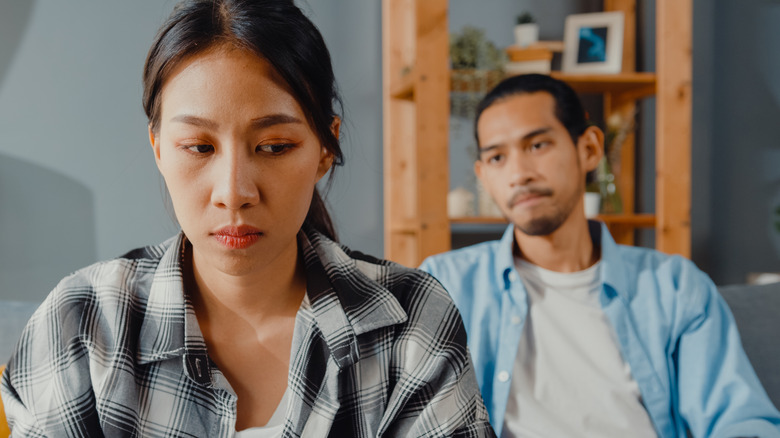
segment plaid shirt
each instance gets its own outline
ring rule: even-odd
[[[161,244],[136,250],[118,259],[96,264],[63,279],[30,320],[2,378],[2,397],[14,436],[203,437],[230,437],[234,435],[237,397],[220,382],[224,377],[210,359],[190,300],[184,294],[180,256],[184,240],[182,234]],[[294,338],[288,381],[290,396],[283,433],[285,437],[463,436],[470,437],[493,436],[466,346],[466,335],[460,316],[445,290],[429,275],[350,251],[312,231],[302,230],[298,237],[304,256],[310,307],[301,309],[308,321]]]

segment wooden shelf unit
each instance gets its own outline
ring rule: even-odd
[[[448,189],[449,92],[451,87],[448,54],[447,0],[383,0],[383,64],[385,228],[385,257],[409,266],[417,266],[424,257],[450,249],[450,224],[505,224],[503,218],[462,218],[449,220],[446,215],[446,196]],[[626,214],[600,216],[618,242],[631,244],[637,228],[655,228],[656,248],[662,251],[690,257],[690,177],[692,46],[692,0],[660,1],[656,3],[656,73],[635,72],[636,0],[604,0],[604,9],[625,12],[623,73],[608,75],[580,75],[552,72],[552,76],[568,82],[577,92],[604,94],[604,115],[619,112],[628,116],[635,113],[637,100],[656,95],[656,215],[635,213],[635,138],[632,132],[621,146],[621,163],[616,167],[617,181]]]

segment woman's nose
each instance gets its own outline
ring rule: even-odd
[[[212,203],[217,207],[235,210],[250,207],[257,204],[260,198],[259,189],[255,181],[255,171],[252,166],[251,159],[235,153],[230,153],[220,157],[218,165],[213,168],[215,181],[212,193]]]

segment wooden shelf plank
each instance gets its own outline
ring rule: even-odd
[[[631,101],[651,96],[656,93],[656,73],[644,72],[636,72],[612,74],[569,74],[556,71],[551,73],[552,77],[565,81],[576,91],[583,94],[593,94],[612,93],[620,95],[622,101]],[[471,91],[463,84],[464,78],[468,78],[469,73],[474,74],[481,74],[489,89],[493,87],[502,79],[499,72],[487,71],[452,70],[451,91]],[[413,84],[411,78],[407,75],[408,80],[402,79],[393,90],[393,97],[400,98],[413,98]]]
[[[594,218],[608,225],[618,225],[639,228],[651,228],[655,227],[656,221],[655,215],[651,214],[617,214],[615,215],[610,214],[606,215],[600,215]],[[508,222],[502,217],[466,217],[450,218],[450,224],[507,224]]]
[[[449,219],[451,224],[506,224],[508,223],[506,219],[502,217],[486,217],[474,216],[472,217],[458,217]]]
[[[628,99],[638,99],[654,95],[656,91],[656,73],[646,72],[618,73],[619,74],[570,74],[559,72],[552,72],[551,76],[566,82],[576,91],[580,93],[617,93],[629,95]]]
[[[628,226],[636,228],[654,228],[656,223],[656,218],[654,214],[618,214],[614,215],[599,215],[595,219],[603,222],[608,225],[615,225]]]

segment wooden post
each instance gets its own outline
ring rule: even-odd
[[[690,214],[691,190],[691,134],[692,112],[692,0],[658,0],[656,12],[657,31],[656,56],[657,83],[656,144],[656,170],[657,174],[656,189],[656,248],[662,251],[690,257],[691,249]]]
[[[383,67],[384,159],[385,257],[408,266],[417,266],[427,256],[448,250],[450,246],[450,233],[446,204],[448,188],[449,89],[447,0],[383,0]]]
[[[447,195],[449,191],[449,160],[448,155],[450,98],[449,35],[447,14],[448,0],[417,0],[417,52],[415,86],[416,93],[415,100],[418,106],[417,121],[417,137],[418,207],[421,228],[419,254],[414,264],[415,268],[425,257],[449,250],[451,246],[451,238],[449,222],[447,214]]]
[[[630,214],[635,212],[635,202],[636,180],[635,164],[636,146],[635,132],[631,131],[626,137],[621,147],[620,161],[614,170],[620,194],[624,213]],[[624,13],[624,30],[622,60],[622,73],[636,72],[636,0],[605,0],[603,8],[607,11],[619,11]],[[604,93],[604,117],[606,118],[615,113],[619,113],[624,117],[635,117],[636,103],[633,99],[622,99],[621,93]],[[610,230],[616,242],[633,246],[635,239],[634,227],[617,224],[611,226]]]

